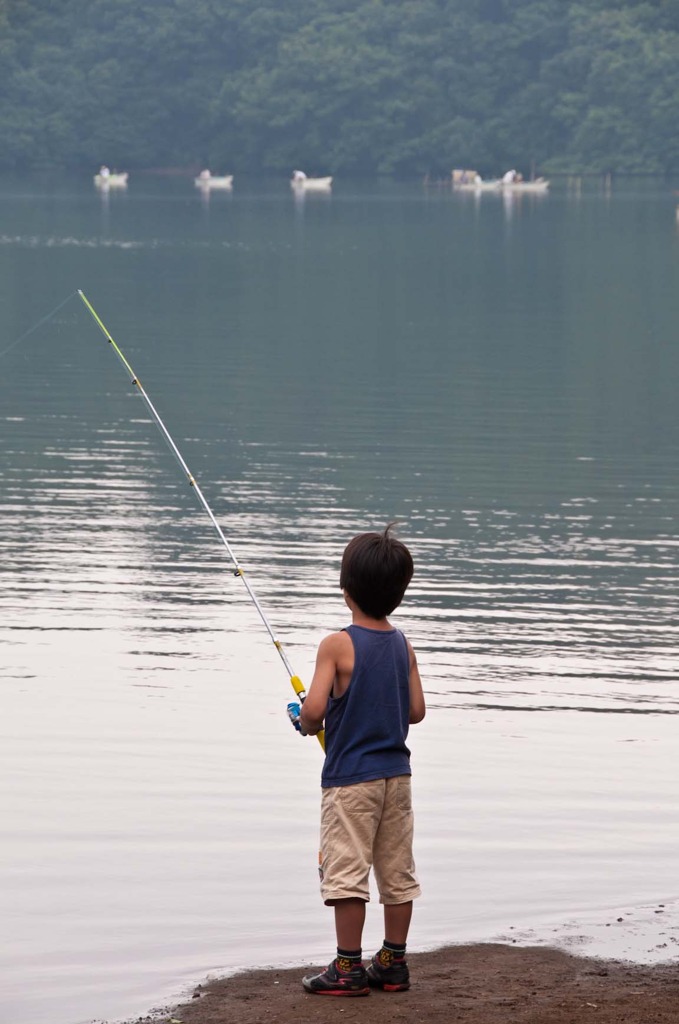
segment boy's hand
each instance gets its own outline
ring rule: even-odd
[[[300,703],[292,702],[287,705],[287,713],[290,720],[296,730],[302,735],[307,735],[307,733],[303,730],[300,719],[301,711]]]

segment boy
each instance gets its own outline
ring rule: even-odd
[[[326,904],[334,907],[338,955],[324,972],[303,978],[303,987],[309,993],[348,996],[368,995],[371,986],[389,991],[408,990],[410,983],[405,951],[414,898],[420,895],[412,853],[413,819],[410,788],[410,753],[405,742],[410,724],[419,723],[425,716],[425,703],[414,650],[403,634],[391,626],[387,617],[401,602],[413,574],[413,560],[406,546],[390,534],[392,523],[381,533],[364,533],[353,538],[344,552],[339,582],[352,615],[352,625],[325,638],[319,646],[313,680],[300,712],[298,704],[291,712],[292,722],[306,734],[315,735],[325,725],[326,756],[322,773],[321,852],[321,893]],[[369,894],[368,877],[372,865],[384,910],[385,941],[366,971],[362,963],[362,933]]]

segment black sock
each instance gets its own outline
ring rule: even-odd
[[[390,942],[385,939],[383,942],[383,949],[391,953],[394,959],[401,959],[405,958],[406,948],[406,944],[397,944]]]
[[[342,964],[340,969],[349,970],[362,963],[362,949],[354,950],[350,951],[337,947],[337,961],[349,961],[349,966],[345,968]]]

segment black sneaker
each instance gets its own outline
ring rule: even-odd
[[[372,987],[382,989],[387,992],[407,991],[410,987],[409,970],[406,958],[395,958],[391,952],[382,948],[372,959],[367,971],[368,984]]]
[[[338,958],[331,963],[326,970],[318,974],[305,977],[302,982],[304,988],[307,992],[315,994],[324,994],[336,996],[362,996],[369,995],[370,991],[366,969],[359,963],[352,966],[350,959]]]

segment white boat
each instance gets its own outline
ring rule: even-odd
[[[508,172],[503,178],[483,180],[477,171],[456,169],[451,172],[453,190],[476,193],[483,192],[526,193],[543,193],[547,191],[550,183],[543,178],[525,181],[513,170]]]
[[[493,191],[499,188],[500,184],[499,179],[495,179],[483,180],[481,176],[476,170],[468,169],[454,169],[451,173],[451,181],[454,190],[473,192]]]
[[[310,178],[304,172],[296,170],[293,173],[290,184],[293,189],[300,192],[313,191],[328,191],[331,189],[333,176]]]
[[[96,186],[102,188],[119,188],[127,186],[129,176],[128,172],[117,173],[103,172],[101,171],[93,177]]]
[[[207,171],[203,171],[199,176],[194,179],[195,186],[206,190],[218,189],[225,190],[231,190],[233,186],[233,175],[216,176]]]

